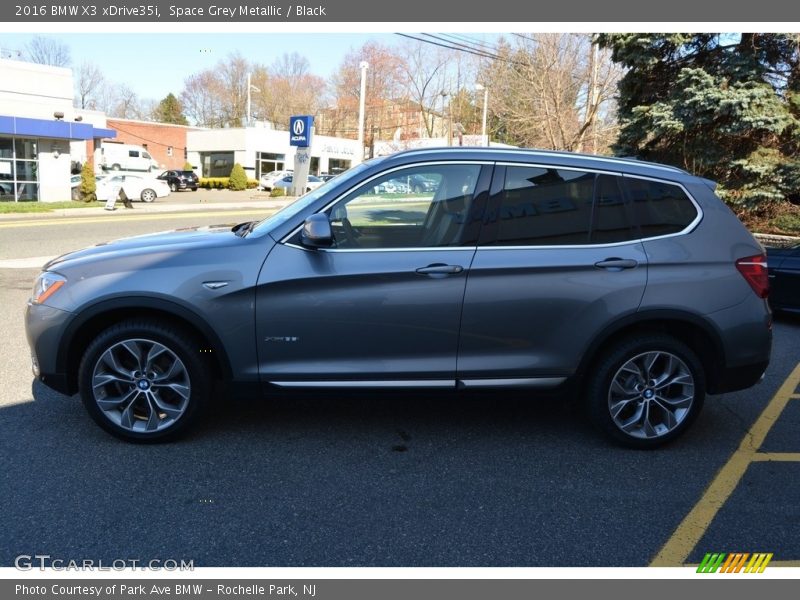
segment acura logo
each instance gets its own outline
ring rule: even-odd
[[[305,124],[303,120],[298,119],[294,121],[293,128],[293,133],[298,136],[303,135],[305,127]]]

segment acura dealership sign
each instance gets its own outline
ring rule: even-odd
[[[290,145],[301,147],[309,147],[311,144],[311,132],[313,124],[313,116],[307,115],[295,116],[290,117]]]

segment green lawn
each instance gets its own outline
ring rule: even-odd
[[[53,202],[38,202],[32,201],[28,202],[0,201],[0,214],[31,213],[42,213],[49,212],[55,209],[99,207],[105,205],[100,202],[79,202],[75,201]]]

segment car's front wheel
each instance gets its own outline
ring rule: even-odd
[[[155,191],[151,189],[146,189],[141,192],[140,197],[142,201],[147,202],[152,202],[156,199],[157,195]]]
[[[184,432],[198,416],[210,397],[211,383],[208,366],[201,358],[198,344],[189,336],[159,321],[133,320],[114,325],[97,336],[89,345],[79,366],[79,386],[82,401],[94,421],[108,432],[122,439],[138,442],[154,442],[172,439]]]
[[[705,377],[701,362],[690,348],[678,340],[668,335],[650,334],[640,337],[630,338],[611,347],[590,374],[587,390],[587,399],[590,418],[597,427],[616,441],[626,446],[638,448],[655,448],[681,435],[698,415],[703,405],[705,393]]]
[[[169,189],[170,187],[171,192],[176,192],[178,191],[178,187],[177,183],[173,182],[169,184]]]

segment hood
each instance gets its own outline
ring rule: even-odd
[[[243,238],[236,235],[233,230],[237,225],[231,224],[193,227],[123,238],[99,244],[59,256],[45,264],[42,270],[53,270],[80,262],[171,251],[176,251],[212,247],[222,247],[241,243]]]

